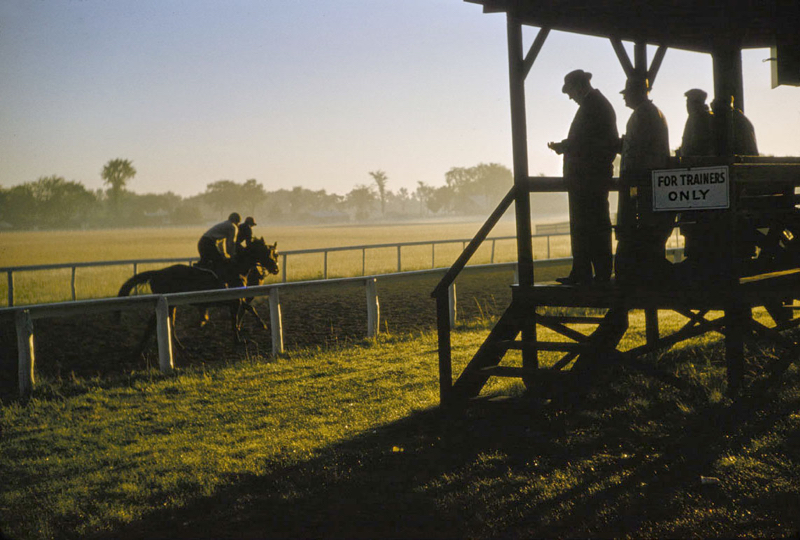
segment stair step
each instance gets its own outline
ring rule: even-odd
[[[497,346],[510,350],[552,351],[575,352],[582,352],[588,345],[572,342],[548,342],[544,341],[530,342],[524,342],[516,340],[503,340],[496,342]]]
[[[605,317],[589,316],[569,316],[547,315],[537,315],[536,319],[543,323],[547,322],[560,323],[583,324],[601,324]]]
[[[552,381],[566,378],[570,376],[569,371],[556,370],[547,368],[533,369],[509,366],[492,366],[479,369],[482,374],[498,377],[520,378],[525,377],[529,377],[534,378],[540,381]]]
[[[537,369],[528,369],[519,367],[505,366],[489,366],[479,370],[480,372],[491,376],[504,377],[513,377],[536,376],[539,370]]]

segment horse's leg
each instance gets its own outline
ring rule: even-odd
[[[242,300],[237,300],[230,303],[230,310],[231,322],[234,335],[234,340],[235,344],[241,344],[245,341],[241,338],[239,330],[239,320],[241,319],[243,311],[242,304]]]
[[[144,352],[150,337],[154,335],[156,330],[156,317],[154,313],[149,319],[144,333],[134,354],[134,357],[137,358],[142,356]]]
[[[252,304],[246,299],[243,303],[243,309],[248,312],[252,314],[257,320],[260,324],[263,329],[267,331],[267,326],[263,319],[260,316]]]
[[[202,328],[203,327],[207,324],[209,320],[209,316],[208,309],[207,307],[199,307],[200,310],[198,322],[198,327]]]
[[[170,312],[169,317],[172,339],[173,343],[182,351],[186,351],[184,346],[179,339],[176,333],[175,326],[176,313],[177,309],[175,306],[170,306]]]

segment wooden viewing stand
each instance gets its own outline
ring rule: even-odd
[[[440,397],[442,405],[459,405],[478,395],[491,376],[520,377],[532,393],[567,375],[598,367],[603,362],[618,361],[680,386],[678,378],[641,361],[640,357],[709,332],[724,334],[728,394],[737,395],[745,386],[745,341],[751,338],[770,340],[785,352],[770,367],[764,382],[767,386],[779,378],[800,355],[800,344],[782,332],[800,325],[794,300],[800,300],[800,212],[795,188],[800,185],[800,157],[734,156],[731,128],[723,116],[715,121],[717,157],[675,158],[671,168],[728,166],[728,208],[694,211],[699,222],[707,218],[725,226],[716,228],[722,248],[717,267],[725,270],[711,283],[687,278],[654,285],[610,285],[569,287],[552,284],[535,284],[532,251],[530,193],[566,191],[562,177],[529,177],[524,82],[551,29],[608,38],[626,75],[645,74],[653,82],[669,46],[712,55],[714,75],[714,96],[743,109],[742,48],[773,47],[773,61],[785,69],[784,52],[800,56],[800,42],[796,36],[800,23],[800,5],[772,0],[754,3],[744,12],[736,2],[701,3],[684,0],[652,0],[639,7],[639,3],[529,0],[465,0],[483,6],[485,12],[505,12],[507,21],[514,185],[432,293],[437,306]],[[466,367],[453,382],[447,290],[513,201],[515,207],[519,281],[512,288],[512,301]],[[646,343],[624,351],[618,349],[631,309],[645,310]],[[659,329],[659,314],[670,310],[687,318],[680,329],[665,335]],[[796,63],[777,77],[777,84],[800,84],[800,70]],[[559,315],[566,310],[549,308],[598,308],[607,310],[603,316]],[[522,29],[526,25],[540,28],[527,54],[523,52]],[[737,244],[745,237],[753,239],[757,255],[746,258],[737,253]],[[561,357],[550,367],[539,366],[539,352],[561,352]],[[522,366],[500,365],[508,351],[521,351]],[[768,325],[753,319],[753,308],[764,306],[773,321]],[[623,316],[625,320],[621,335],[602,331],[604,326]],[[567,340],[547,341],[536,338],[545,327]],[[628,56],[622,40],[633,42],[633,62]],[[647,44],[658,46],[648,67]],[[584,325],[593,325],[598,330],[586,333]]]

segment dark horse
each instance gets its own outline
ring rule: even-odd
[[[238,250],[235,256],[214,271],[196,266],[174,265],[163,269],[139,273],[127,280],[120,288],[118,296],[128,296],[136,285],[149,284],[153,294],[162,294],[211,290],[245,286],[254,284],[254,276],[258,276],[257,281],[261,282],[261,267],[271,274],[279,273],[277,243],[268,246],[262,238],[258,238]],[[261,320],[251,303],[241,300],[218,302],[229,307],[231,320],[231,325],[236,343],[242,342],[239,332],[239,321],[245,309]],[[140,354],[155,331],[156,319],[154,314],[150,320],[137,352]],[[169,306],[169,317],[173,338],[178,346],[183,347],[175,333],[175,320],[176,306]],[[203,307],[203,323],[207,318],[206,307]]]

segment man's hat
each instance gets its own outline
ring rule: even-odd
[[[646,77],[639,75],[633,75],[627,79],[625,87],[620,93],[625,94],[630,91],[642,91],[642,90],[646,92],[650,90],[650,86],[649,81]]]
[[[684,94],[688,100],[697,101],[703,103],[707,100],[707,92],[697,88],[689,90]]]
[[[246,218],[244,223],[252,226],[256,226],[257,225],[253,217],[250,216],[246,217]]]
[[[591,80],[592,74],[584,71],[580,69],[577,69],[567,74],[564,78],[564,84],[562,88],[562,93],[567,93],[567,87],[575,85],[575,84],[584,82],[587,83]]]

